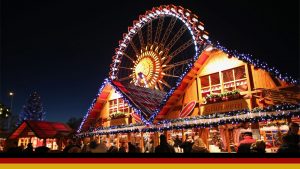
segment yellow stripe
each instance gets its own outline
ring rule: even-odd
[[[275,169],[291,168],[290,169],[296,168],[300,168],[300,164],[0,164],[0,168],[3,169],[59,169],[61,168],[66,169],[72,168],[70,169],[100,169],[98,168],[105,169],[201,169],[199,168],[206,169],[216,168],[221,169]]]

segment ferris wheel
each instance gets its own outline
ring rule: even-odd
[[[204,31],[204,24],[197,19],[199,18],[190,11],[179,6],[168,5],[154,8],[148,11],[144,15],[140,15],[138,20],[133,21],[133,26],[128,28],[128,33],[123,34],[123,39],[119,43],[119,47],[115,49],[115,53],[112,64],[110,66],[110,71],[109,75],[110,79],[143,87],[166,91],[170,90],[179,79],[189,65],[194,63],[202,49],[208,38],[207,32]]]

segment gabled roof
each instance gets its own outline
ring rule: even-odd
[[[148,121],[151,116],[153,113],[158,107],[162,101],[165,96],[165,92],[164,92],[157,90],[136,86],[132,84],[121,84],[123,83],[117,81],[113,81],[113,84],[122,94],[124,96],[127,98],[129,103],[135,108],[141,111],[142,117]]]
[[[34,133],[36,137],[44,139],[47,138],[54,138],[62,134],[62,135],[67,133],[68,134],[72,132],[72,129],[66,124],[58,122],[37,121],[27,120],[26,120],[18,126],[18,127],[9,137],[9,139],[15,139],[20,137],[25,129],[28,128]]]
[[[97,120],[97,116],[100,111],[103,107],[113,87],[122,97],[134,111],[134,112],[140,116],[143,122],[148,123],[150,118],[153,114],[153,113],[158,107],[162,101],[165,96],[165,93],[157,90],[140,87],[132,84],[124,84],[118,81],[112,81],[106,78],[99,90],[98,94],[96,98],[93,102],[82,122],[77,132],[84,131],[88,130],[90,125],[93,121]]]

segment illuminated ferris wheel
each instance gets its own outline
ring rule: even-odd
[[[128,33],[123,35],[123,40],[119,41],[119,46],[115,51],[115,56],[113,56],[113,61],[110,67],[110,71],[109,75],[110,79],[126,83],[130,83],[138,86],[155,89],[163,91],[168,91],[178,80],[191,63],[192,65],[198,56],[208,38],[207,34],[204,30],[204,26],[202,22],[198,21],[198,17],[190,11],[179,6],[169,5],[154,8],[139,16],[139,20],[133,21],[133,26],[128,28]]]

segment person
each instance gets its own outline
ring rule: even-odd
[[[121,143],[121,144],[119,148],[118,153],[127,153],[127,150],[128,146],[126,142],[124,141],[122,142]]]
[[[283,143],[282,144],[279,148],[277,152],[280,153],[289,153],[287,152],[293,153],[300,152],[299,143],[299,133],[298,135],[299,129],[299,124],[295,123],[290,123],[289,125],[289,129],[288,133],[283,136],[282,139]]]
[[[142,151],[139,145],[139,143],[136,143],[135,148],[135,152],[137,153],[141,153]]]
[[[297,123],[290,123],[289,128],[288,135],[293,138],[293,144],[298,145],[299,145],[299,142],[300,138],[298,132],[299,134],[299,124]]]
[[[106,141],[103,141],[99,143],[101,144],[96,143],[98,142],[94,140],[92,141],[91,142],[89,148],[90,148],[90,152],[93,153],[105,153],[107,152]]]
[[[36,148],[35,151],[37,153],[46,153],[50,152],[50,148],[49,148],[45,146],[40,146]]]
[[[23,143],[22,142],[20,146],[19,146],[21,150],[22,151],[23,151],[25,147]]]
[[[262,140],[257,140],[254,144],[253,142],[250,148],[250,152],[253,153],[264,153],[266,152],[265,148],[266,150],[266,143]]]
[[[192,147],[194,143],[193,144],[193,140],[191,136],[186,135],[186,139],[180,146],[180,148],[182,148],[184,153],[190,153],[192,151]]]
[[[7,151],[9,153],[18,153],[22,152],[22,150],[19,146],[18,148],[18,142],[16,141],[12,141],[14,142],[10,145],[12,146],[8,146]]]
[[[250,148],[252,144],[256,142],[256,141],[257,140],[253,139],[252,134],[252,132],[245,132],[244,135],[242,142],[241,140],[237,148],[237,150],[238,148],[237,153],[250,153]]]
[[[136,153],[136,146],[135,146],[130,142],[128,142],[128,153]]]
[[[87,140],[83,140],[83,145],[81,149],[81,153],[86,153],[90,152],[89,144]]]
[[[74,142],[71,144],[73,144],[69,149],[67,152],[70,153],[80,153],[81,151],[81,146],[82,148],[81,144],[81,140],[77,139],[76,141],[75,139],[71,142]]]
[[[63,153],[68,153],[70,149],[74,146],[75,146],[75,144],[76,140],[74,139],[69,139],[67,143],[67,146],[63,149]]]
[[[145,147],[145,153],[154,153],[155,150],[154,145],[154,141],[151,139],[149,139],[146,144]]]
[[[156,146],[155,149],[155,153],[175,153],[174,147],[173,147],[167,143],[167,141],[166,136],[162,134],[161,136],[160,134],[160,145]]]
[[[117,153],[118,152],[118,148],[116,146],[117,142],[115,141],[114,140],[112,144],[111,142],[111,145],[108,150],[107,152],[110,153]]]
[[[179,147],[182,143],[182,141],[179,137],[179,135],[176,135],[176,137],[174,141],[174,147]]]
[[[33,148],[32,143],[28,143],[26,149],[23,150],[23,152],[28,153],[33,153]]]
[[[192,147],[192,148],[191,152],[194,153],[209,153],[209,151],[201,138],[197,137],[199,138],[196,138],[196,139]]]

